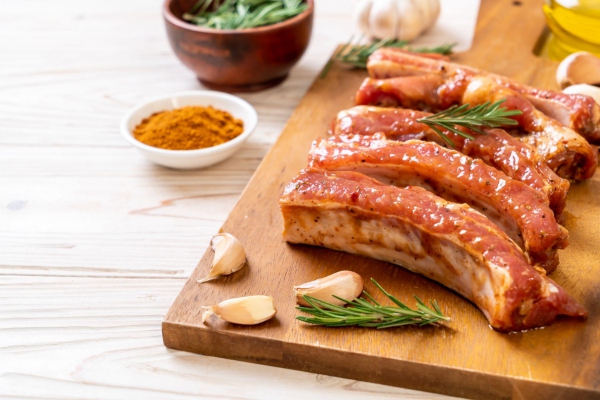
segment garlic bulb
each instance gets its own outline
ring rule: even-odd
[[[563,88],[573,85],[580,84],[600,85],[600,58],[588,52],[576,52],[565,58],[559,65],[556,72],[556,79],[558,84]]]
[[[591,97],[595,100],[598,105],[600,105],[600,87],[590,85],[586,84],[579,84],[571,86],[564,89],[562,93],[573,94],[579,94],[586,95]]]
[[[419,36],[433,25],[439,16],[440,8],[439,0],[358,0],[353,12],[353,18],[361,31],[369,37],[381,39],[389,39],[393,38],[401,40],[411,41]]]
[[[362,293],[363,287],[363,280],[361,276],[351,271],[341,271],[331,275],[309,282],[294,287],[294,291],[296,295],[298,304],[306,306],[309,306],[302,296],[306,295],[337,305],[342,305],[346,303],[334,297],[335,295],[344,299],[351,301],[358,297]]]
[[[245,265],[246,259],[245,252],[240,242],[232,235],[228,233],[223,233],[213,237],[211,241],[211,246],[215,253],[211,269],[206,277],[196,282],[201,283],[217,278],[222,275],[229,275],[241,269]]]
[[[269,296],[259,295],[231,299],[223,301],[216,305],[203,307],[204,311],[202,315],[202,323],[205,323],[206,319],[214,314],[227,322],[244,325],[253,325],[261,323],[270,319],[275,315],[277,311],[274,305],[273,298]]]

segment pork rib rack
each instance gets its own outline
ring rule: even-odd
[[[504,107],[521,111],[522,115],[513,118],[525,134],[515,133],[520,140],[533,146],[551,168],[563,178],[581,180],[590,178],[594,173],[598,163],[596,150],[579,134],[537,110],[527,98],[508,87],[502,85],[488,76],[470,75],[460,71],[444,80],[440,75],[432,74],[381,79],[367,78],[356,93],[356,104],[369,105],[398,106],[408,108],[415,108],[435,112],[446,109],[454,105],[465,104],[476,105],[506,99]]]
[[[455,144],[455,149],[466,155],[483,160],[487,164],[503,172],[510,177],[526,184],[537,191],[545,193],[549,200],[549,204],[556,215],[561,214],[565,207],[569,186],[568,180],[562,179],[551,170],[534,148],[514,138],[501,129],[489,129],[485,135],[470,132],[475,140],[469,140],[450,131],[442,130]],[[357,106],[350,109],[341,111],[333,122],[331,133],[345,140],[352,141],[354,135],[369,136],[381,133],[391,140],[404,141],[414,139],[432,141],[446,147],[446,144],[439,135],[424,124],[418,122],[418,119],[426,117],[430,113],[403,109],[366,106]]]
[[[489,77],[477,76],[472,78],[463,95],[462,103],[476,105],[506,99],[503,105],[506,109],[522,111],[522,115],[513,117],[527,134],[519,136],[520,140],[530,145],[543,155],[548,165],[560,176],[577,180],[590,179],[595,172],[598,164],[598,152],[581,135],[539,111],[525,98],[511,89],[500,85]]]
[[[557,250],[566,247],[568,234],[566,230],[556,222],[554,214],[547,204],[547,198],[543,194],[491,167],[481,161],[442,147],[434,143],[412,140],[403,143],[394,141],[380,140],[372,140],[367,144],[337,142],[330,140],[322,140],[311,149],[309,168],[337,171],[356,171],[385,183],[400,187],[412,185],[422,187],[449,201],[467,204],[487,217],[501,229],[530,256],[532,264],[540,266],[548,272],[554,271],[558,265],[558,257]]]
[[[469,299],[483,312],[492,327],[502,331],[521,330],[550,324],[559,315],[583,317],[587,315],[585,309],[549,278],[538,273],[527,261],[520,248],[494,224],[485,217],[468,206],[448,202],[421,188],[416,187],[400,188],[384,185],[373,179],[354,172],[339,172],[303,171],[286,188],[279,201],[284,221],[284,237],[288,242],[315,245],[367,256],[396,264],[435,280]]]
[[[383,48],[373,53],[368,61],[368,69],[371,76],[380,79],[407,76],[434,74],[446,79],[457,74],[464,74],[488,76],[499,84],[524,95],[534,106],[545,114],[579,133],[591,143],[600,143],[600,108],[591,97],[582,95],[571,95],[549,90],[540,90],[517,82],[506,77],[451,62],[446,57],[426,57],[399,49]]]

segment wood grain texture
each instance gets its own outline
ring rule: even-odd
[[[172,302],[182,283],[179,279],[102,278],[81,278],[14,276],[0,276],[0,398],[5,399],[160,399],[304,399],[313,397],[359,399],[366,397],[380,399],[397,398],[419,400],[430,399],[429,394],[338,378],[245,363],[170,350],[163,346],[159,327],[165,310]]]
[[[600,252],[595,244],[600,234],[600,208],[595,200],[600,194],[600,176],[572,186],[567,209],[567,227],[571,233],[571,246],[561,253],[561,267],[551,276],[589,310],[589,320],[561,319],[548,328],[506,335],[491,330],[482,314],[472,304],[436,283],[389,264],[325,249],[284,243],[281,236],[282,222],[277,201],[284,186],[305,164],[312,139],[323,136],[336,111],[352,106],[352,95],[366,75],[364,71],[348,70],[335,65],[325,79],[317,79],[290,119],[281,137],[262,162],[222,229],[238,237],[248,253],[248,267],[234,275],[200,285],[195,282],[208,272],[213,252],[207,252],[173,305],[163,324],[163,338],[168,347],[228,358],[478,399],[527,399],[600,398]],[[291,286],[324,276],[342,269],[351,269],[366,278],[372,277],[402,300],[412,304],[412,293],[423,299],[437,298],[445,314],[453,318],[447,328],[407,328],[379,331],[356,328],[339,329],[308,326],[294,319],[297,314]],[[544,25],[540,2],[489,1],[483,1],[473,50],[455,57],[460,61],[542,87],[553,88],[555,63],[533,57],[531,50]],[[215,304],[222,300],[252,294],[273,295],[278,311],[276,318],[258,326],[247,327],[231,325],[214,319],[205,325],[200,324],[201,306]],[[373,285],[366,288],[373,294]]]
[[[0,286],[0,399],[296,399],[317,398],[432,399],[431,394],[322,375],[288,370],[169,350],[163,346],[160,322],[211,240],[236,203],[243,189],[334,47],[352,34],[347,0],[318,1],[312,42],[306,54],[282,86],[263,92],[241,96],[257,109],[260,121],[255,133],[240,152],[226,162],[201,171],[175,171],[151,165],[123,140],[118,129],[121,117],[138,102],[151,97],[180,91],[204,89],[171,52],[160,12],[162,0],[111,0],[84,2],[76,0],[3,1],[0,16]]]

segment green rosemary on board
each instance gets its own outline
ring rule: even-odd
[[[359,38],[358,42],[353,44],[353,38],[351,37],[348,43],[344,44],[326,65],[323,70],[320,78],[325,78],[334,60],[360,68],[366,68],[369,56],[374,53],[377,49],[386,47],[397,48],[405,48],[410,51],[422,53],[434,53],[446,55],[451,53],[455,43],[450,44],[446,44],[432,48],[408,48],[408,41],[393,39],[386,39],[378,40],[368,44],[360,44],[363,38]]]
[[[302,0],[198,0],[196,4],[186,13],[181,17],[186,21],[202,27],[222,30],[223,29],[244,29],[274,24],[286,20],[299,14],[306,10],[309,6]]]
[[[429,307],[416,296],[416,309],[411,309],[388,292],[372,278],[370,279],[384,295],[396,305],[394,306],[383,306],[364,290],[363,294],[371,301],[361,297],[351,301],[335,296],[334,297],[346,303],[347,307],[339,306],[305,295],[304,299],[309,303],[311,307],[298,306],[297,309],[311,315],[311,317],[297,316],[298,320],[312,324],[334,327],[354,326],[371,327],[379,329],[409,325],[416,325],[420,326],[447,321],[451,321],[449,317],[444,316],[436,300],[430,301],[432,307]]]
[[[517,121],[508,117],[522,114],[521,110],[509,110],[499,106],[507,99],[502,99],[492,104],[489,102],[484,103],[471,108],[469,104],[465,104],[458,106],[453,106],[439,113],[423,118],[416,120],[426,125],[433,130],[447,143],[451,146],[455,144],[439,128],[448,130],[458,135],[470,139],[474,139],[471,135],[456,128],[457,126],[466,128],[484,135],[483,128],[493,128],[510,125],[518,125]]]

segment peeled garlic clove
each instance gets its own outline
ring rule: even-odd
[[[245,297],[237,298],[224,301],[216,305],[203,307],[204,311],[202,315],[203,325],[207,318],[214,314],[227,322],[244,325],[253,325],[261,323],[270,319],[276,314],[276,310],[272,296],[257,295]]]
[[[296,295],[298,304],[305,306],[309,306],[302,296],[306,295],[337,305],[342,305],[346,303],[332,296],[335,295],[344,299],[351,301],[358,297],[362,293],[363,287],[363,280],[361,276],[354,272],[350,271],[341,271],[328,276],[293,287]]]
[[[246,259],[245,252],[240,242],[232,235],[228,233],[223,233],[213,237],[211,241],[211,246],[215,253],[211,269],[207,276],[196,282],[201,283],[217,278],[222,275],[229,275],[241,269],[245,265]]]
[[[557,83],[563,88],[577,84],[589,84],[593,85],[600,84],[600,58],[588,52],[578,52],[570,55],[562,61],[557,69],[556,75]]]
[[[598,105],[600,105],[600,87],[590,85],[586,84],[579,84],[571,86],[564,89],[562,93],[573,94],[579,94],[586,95],[591,97],[595,100]]]

